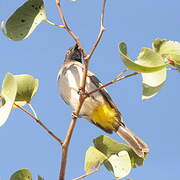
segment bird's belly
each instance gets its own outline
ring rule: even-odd
[[[101,91],[97,91],[86,98],[81,108],[79,115],[80,117],[84,117],[103,129],[108,132],[110,132],[115,129],[113,127],[117,127],[117,123],[120,124],[117,121],[117,112],[115,112],[114,108],[110,107],[109,103],[103,95]],[[79,92],[80,86],[82,79],[82,69],[76,69],[79,67],[75,67],[70,69],[72,70],[66,70],[64,76],[59,76],[61,77],[59,80],[59,84],[61,95],[66,103],[69,104],[74,111],[78,109],[79,103],[79,96],[80,98]],[[87,75],[86,83],[86,87],[85,89],[86,93],[90,92],[97,88],[97,84],[95,84]]]
[[[111,107],[110,106],[109,104],[103,104],[96,106],[96,107],[91,113],[90,118],[93,123],[98,125],[102,127],[104,129],[108,131],[109,130],[116,130],[116,127],[120,125],[119,124],[117,117],[117,114],[115,110]]]

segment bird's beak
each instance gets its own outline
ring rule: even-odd
[[[76,44],[73,49],[75,51],[79,50],[78,49],[78,44]]]

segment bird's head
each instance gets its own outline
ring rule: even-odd
[[[81,52],[78,48],[78,47],[77,43],[76,45],[68,49],[68,50],[65,57],[65,61],[77,61],[81,63],[82,63],[82,56]]]

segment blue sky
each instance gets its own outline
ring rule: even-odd
[[[180,131],[180,123],[178,114],[179,108],[180,89],[179,82],[180,74],[174,71],[168,73],[167,81],[164,87],[158,95],[148,101],[142,102],[141,97],[141,77],[137,76],[119,82],[107,88],[123,115],[127,125],[148,143],[151,149],[149,156],[142,167],[132,170],[131,174],[128,176],[135,180],[142,180],[161,179],[166,180],[179,178],[179,155],[180,143],[179,139]],[[105,83],[111,80],[125,68],[119,56],[117,47],[119,42],[124,41],[127,43],[130,56],[135,59],[142,47],[151,47],[151,43],[156,37],[172,40],[180,41],[180,24],[179,20],[180,2],[176,0],[167,1],[159,0],[144,1],[146,0],[133,1],[129,0],[123,1],[107,1],[107,7],[105,13],[105,23],[106,31],[90,62],[90,69]],[[0,32],[1,71],[0,76],[1,83],[6,72],[11,72],[15,74],[30,74],[39,79],[40,83],[40,87],[32,102],[41,120],[56,134],[61,138],[64,139],[71,117],[71,109],[60,99],[57,88],[56,81],[57,74],[60,66],[63,62],[65,53],[68,48],[74,44],[73,40],[64,30],[49,25],[43,22],[30,37],[23,41],[19,42],[14,42],[9,40]],[[7,180],[12,173],[17,170],[23,168],[27,168],[31,170],[36,178],[37,174],[44,176],[45,180],[54,180],[58,178],[61,152],[60,146],[35,122],[23,112],[15,108],[11,114],[6,124],[0,128],[0,180]],[[101,4],[102,5],[101,1],[93,0],[79,0],[75,3],[68,0],[64,0],[62,6],[68,23],[72,29],[78,36],[87,52],[89,52],[96,38],[99,31]],[[79,119],[76,126],[70,146],[66,177],[67,180],[77,177],[83,174],[84,156],[87,149],[92,143],[93,138],[98,136],[107,134],[94,126],[84,119]],[[0,13],[0,21],[7,19],[24,1],[1,0]],[[45,0],[48,19],[60,25],[59,18],[55,4],[55,0],[51,1]],[[113,175],[107,171],[102,167],[100,171],[88,177],[89,180],[99,179],[108,180],[114,179]],[[123,141],[115,134],[109,136],[121,142]]]

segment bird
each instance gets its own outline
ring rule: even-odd
[[[124,121],[122,116],[116,105],[105,88],[103,88],[89,95],[85,100],[83,104],[79,113],[79,117],[85,118],[98,127],[108,133],[116,132],[128,145],[138,156],[144,158],[147,153],[149,152],[149,148],[147,144],[124,124]],[[57,79],[57,85],[61,96],[65,103],[71,107],[75,111],[78,106],[80,94],[81,83],[83,76],[84,66],[82,62],[82,54],[77,44],[74,46],[69,48],[65,56],[64,64],[60,68]],[[102,84],[98,78],[90,71],[88,69],[86,80],[85,88],[85,92],[90,92],[102,86]]]

